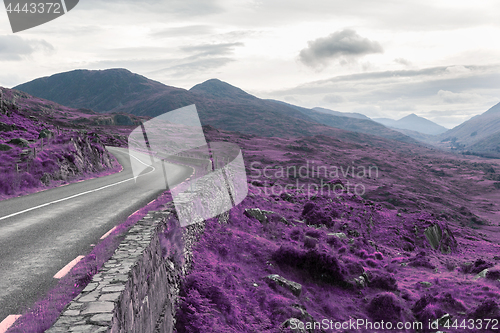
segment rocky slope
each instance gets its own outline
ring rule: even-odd
[[[86,110],[75,110],[10,89],[0,88],[0,199],[29,193],[68,182],[118,171],[120,167],[103,146],[108,145],[122,146],[126,144],[126,134],[139,123],[139,119],[120,114],[105,116]]]
[[[411,145],[407,151],[378,150],[321,136],[297,139],[268,139],[208,129],[207,134],[210,141],[231,141],[243,148],[250,191],[247,198],[228,213],[207,221],[205,232],[194,250],[192,269],[183,283],[177,317],[177,332],[395,332],[434,332],[438,331],[471,332],[482,324],[482,331],[494,331],[491,324],[500,321],[498,298],[500,291],[500,206],[497,199],[500,195],[494,181],[500,167],[495,161],[482,162]],[[379,174],[359,172],[364,167],[378,166]],[[341,329],[337,325],[351,321],[362,324]],[[407,329],[395,329],[398,322],[409,325]],[[489,327],[485,329],[486,321],[491,319]],[[416,329],[418,321],[422,323],[421,329]]]

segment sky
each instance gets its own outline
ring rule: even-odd
[[[449,0],[377,0],[353,0],[349,1],[327,0],[149,0],[82,0],[70,12],[46,24],[13,34],[4,7],[0,8],[0,85],[9,88],[36,78],[77,69],[124,68],[168,85],[187,89],[210,78],[218,78],[261,98],[275,99],[306,107],[322,107],[345,112],[359,112],[373,118],[382,117],[398,119],[414,112],[450,129],[475,115],[482,113],[500,101],[500,0],[455,1]]]

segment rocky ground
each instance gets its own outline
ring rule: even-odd
[[[88,110],[77,110],[65,107],[12,90],[0,88],[0,200],[30,193],[72,182],[101,176],[122,170],[114,157],[107,152],[104,145],[125,146],[128,133],[138,124],[139,118],[125,115],[100,115]]]
[[[217,218],[207,220],[205,233],[194,249],[192,268],[184,283],[177,315],[177,332],[391,332],[463,332],[494,331],[500,329],[498,300],[500,284],[500,261],[497,173],[499,169],[495,160],[474,160],[421,147],[400,146],[396,149],[374,149],[369,145],[355,145],[330,138],[318,137],[295,140],[259,138],[208,129],[207,136],[214,141],[231,141],[239,144],[244,153],[249,185],[249,197],[229,212],[229,218],[219,222]],[[312,165],[343,168],[355,166],[357,172],[312,176]],[[301,177],[282,176],[281,167],[303,166]],[[361,167],[378,166],[379,175],[357,174]],[[408,329],[395,329],[398,322],[408,325]],[[358,192],[366,191],[358,196],[352,188],[357,184]],[[359,327],[349,326],[349,321],[359,323]],[[388,330],[387,322],[392,322],[392,330]]]

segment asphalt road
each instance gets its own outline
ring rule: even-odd
[[[10,314],[21,314],[23,309],[27,308],[58,283],[53,276],[77,256],[87,254],[103,235],[134,212],[156,198],[165,188],[162,166],[156,165],[146,168],[138,179],[138,185],[133,179],[128,149],[108,147],[108,151],[113,154],[125,169],[119,173],[68,185],[21,197],[0,201],[0,322]],[[168,164],[165,171],[181,182],[191,174],[192,170],[183,166]],[[143,164],[150,164],[149,155],[136,155]]]

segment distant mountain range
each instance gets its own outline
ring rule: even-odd
[[[321,134],[353,138],[353,133],[338,130],[355,131],[361,133],[375,135],[388,139],[418,144],[416,140],[368,119],[358,119],[324,113],[276,101],[260,99],[238,88],[217,79],[212,79],[196,85],[189,90],[168,86],[124,69],[95,70],[76,70],[38,79],[19,85],[14,88],[38,97],[50,100],[69,107],[90,109],[102,113],[123,112],[135,115],[153,117],[184,106],[195,104],[198,110],[202,124],[209,124],[220,129],[262,136],[286,137],[291,136],[307,136]]]
[[[373,120],[382,124],[386,126],[398,129],[407,130],[413,131],[429,135],[438,135],[443,133],[447,131],[448,129],[429,120],[412,113],[398,120],[387,118],[374,118]]]
[[[339,116],[347,117],[351,118],[362,119],[370,120],[370,118],[363,114],[357,113],[345,112],[341,112],[328,109],[320,107],[315,107],[311,110],[314,110],[320,112],[334,115]]]
[[[36,79],[13,88],[72,108],[92,110],[101,113],[126,113],[138,116],[154,117],[169,111],[192,104],[196,105],[203,125],[211,125],[219,129],[270,137],[288,137],[297,136],[328,135],[360,142],[378,140],[361,136],[362,134],[414,144],[422,142],[443,148],[491,156],[500,156],[500,104],[496,105],[483,114],[477,116],[450,130],[431,121],[413,114],[398,120],[379,118],[372,120],[362,114],[342,112],[321,108],[309,109],[278,101],[261,99],[218,79],[212,79],[196,85],[188,90],[169,86],[123,69],[110,69],[106,70],[76,70]]]

